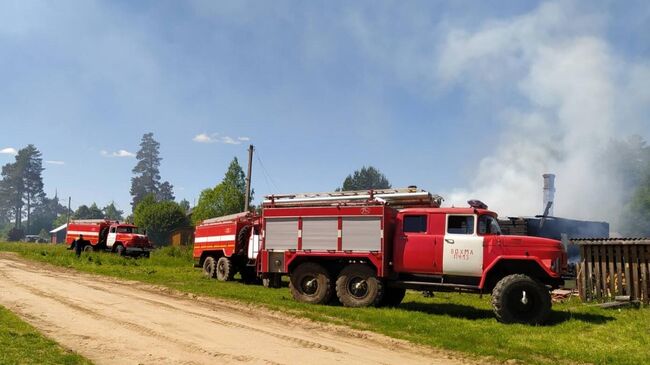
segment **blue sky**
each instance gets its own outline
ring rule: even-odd
[[[598,143],[636,133],[649,140],[650,6],[645,1],[615,2],[452,1],[368,2],[226,1],[18,1],[1,2],[0,8],[0,164],[12,161],[11,151],[32,143],[44,153],[46,193],[72,197],[73,205],[112,202],[129,212],[131,170],[142,134],[152,132],[161,145],[161,176],[173,184],[176,197],[194,202],[202,189],[217,185],[234,155],[245,164],[248,144],[253,143],[266,171],[255,158],[253,181],[257,202],[265,194],[306,191],[329,191],[339,186],[346,175],[364,165],[377,166],[395,186],[417,185],[445,196],[450,204],[477,197],[510,214],[537,214],[541,209],[541,173],[558,172],[558,196],[587,201],[591,195],[612,187],[593,183],[594,175],[580,173],[598,163],[597,151],[579,142],[585,139]],[[561,214],[598,219],[590,210],[558,205]]]

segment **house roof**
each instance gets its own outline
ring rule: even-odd
[[[56,233],[67,228],[67,224],[68,223],[64,224],[50,231],[49,233]]]

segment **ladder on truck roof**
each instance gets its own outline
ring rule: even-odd
[[[201,221],[201,224],[207,224],[223,222],[235,220],[245,218],[249,218],[253,216],[253,214],[249,212],[240,212],[242,213],[237,213],[219,217],[207,219]]]
[[[418,207],[439,207],[443,199],[442,197],[414,187],[407,188],[367,190],[311,193],[272,195],[265,196],[263,203],[263,207],[291,207],[329,205],[353,205],[384,204],[389,205],[395,208]]]
[[[119,224],[119,221],[114,221],[106,219],[82,219],[74,220],[74,219],[70,221],[70,223],[81,224],[89,224],[104,223],[108,223],[112,224],[114,223]]]

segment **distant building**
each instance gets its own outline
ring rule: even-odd
[[[66,235],[67,229],[67,223],[66,223],[50,231],[50,238],[51,238],[50,242],[55,244],[58,243],[64,243]]]
[[[170,242],[172,246],[183,246],[192,245],[194,241],[194,227],[183,227],[173,230],[170,234],[169,242]]]

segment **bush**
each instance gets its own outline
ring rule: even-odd
[[[25,237],[24,231],[21,229],[17,228],[13,228],[8,232],[7,237],[8,241],[15,242],[19,241],[23,238]]]
[[[136,225],[147,230],[147,234],[152,242],[158,246],[164,245],[168,243],[171,231],[177,228],[187,226],[189,222],[185,213],[178,203],[171,201],[163,201],[157,202],[152,195],[147,195],[136,207],[134,211],[134,221]]]

